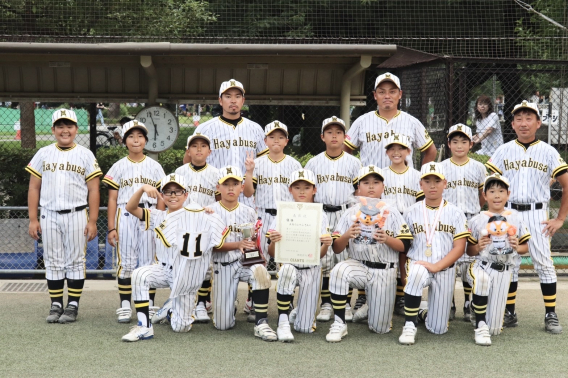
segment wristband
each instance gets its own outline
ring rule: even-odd
[[[108,229],[107,234],[108,234],[113,231],[116,231],[116,228],[114,228],[109,230]]]

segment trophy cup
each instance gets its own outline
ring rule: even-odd
[[[244,239],[256,242],[255,243],[255,248],[251,249],[244,249],[244,256],[242,262],[242,266],[249,266],[257,264],[265,264],[265,260],[262,254],[260,247],[260,238],[258,233],[262,225],[260,217],[256,223],[247,223],[239,225],[242,234]]]

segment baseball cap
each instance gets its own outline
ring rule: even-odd
[[[532,103],[525,100],[524,100],[519,104],[515,105],[515,106],[512,112],[513,115],[517,112],[523,109],[527,109],[532,111],[536,113],[536,114],[539,120],[540,118],[540,112],[538,107],[536,103]]]
[[[78,123],[76,113],[72,110],[66,109],[62,108],[64,109],[59,109],[55,111],[52,115],[52,125],[54,125],[58,120],[62,119],[66,119],[71,121],[77,124]]]
[[[344,131],[346,131],[346,127],[345,123],[342,119],[335,116],[325,119],[322,123],[322,127],[321,131],[322,135],[324,131],[326,127],[332,125],[338,125],[342,127]]]
[[[458,132],[465,134],[469,139],[471,142],[472,138],[472,133],[471,128],[463,124],[459,123],[458,124],[451,126],[448,132],[447,136],[448,140],[452,134]]]
[[[378,168],[373,165],[371,165],[360,168],[358,176],[357,182],[359,182],[365,177],[374,174],[379,175],[384,182],[384,175],[382,169]]]
[[[288,138],[288,130],[287,126],[283,123],[279,121],[276,120],[266,125],[265,130],[265,135],[270,135],[273,131],[278,130],[279,130],[283,131],[286,135]]]
[[[379,85],[381,83],[385,81],[389,81],[394,83],[399,89],[401,89],[400,82],[399,78],[395,75],[388,72],[377,77],[374,88],[376,89]]]
[[[295,171],[291,174],[289,186],[292,186],[295,182],[300,181],[305,181],[315,186],[316,178],[314,173],[310,170],[304,169],[300,169],[302,170],[297,170]]]
[[[170,183],[174,183],[176,184],[185,190],[187,190],[187,185],[184,176],[178,174],[172,173],[173,174],[166,175],[160,182],[160,191],[163,191],[163,188]]]
[[[411,143],[409,138],[405,135],[401,134],[391,134],[388,139],[387,137],[385,148],[388,148],[390,145],[397,144],[410,149],[410,147]]]
[[[507,190],[510,186],[509,181],[503,176],[498,173],[494,173],[486,177],[484,183],[484,187],[487,187],[490,182],[497,181],[502,182],[507,188]]]
[[[113,133],[118,133],[121,138],[124,136],[123,128],[119,126],[117,126],[113,131]]]
[[[234,88],[240,89],[244,96],[245,92],[244,87],[242,83],[234,79],[230,79],[230,80],[223,82],[220,87],[219,94],[219,98],[225,92],[229,89]]]
[[[207,142],[208,145],[210,145],[210,141],[209,137],[204,134],[198,133],[194,133],[188,137],[186,145],[186,149],[188,148],[191,142],[192,141],[196,139],[201,139]]]
[[[421,179],[427,176],[432,175],[436,176],[442,179],[445,179],[444,171],[442,165],[439,163],[431,162],[423,165],[420,172],[421,176],[420,177]]]
[[[238,167],[234,166],[225,166],[219,170],[219,174],[220,174],[219,178],[218,183],[221,184],[230,178],[233,178],[237,180],[242,182],[243,180],[243,176],[241,171]]]
[[[148,135],[148,131],[145,125],[137,120],[133,120],[126,123],[122,126],[122,135],[124,136],[130,131],[134,129],[139,129],[144,135]]]

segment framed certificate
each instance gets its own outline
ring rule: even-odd
[[[320,261],[320,239],[323,205],[318,203],[277,202],[277,218],[276,225],[277,229],[282,235],[282,239],[275,246],[275,253],[274,260],[279,263],[283,263],[313,265],[319,265]]]

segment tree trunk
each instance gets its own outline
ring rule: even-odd
[[[35,117],[34,110],[34,102],[20,102],[20,107],[21,135],[21,148],[35,149],[36,147]]]

